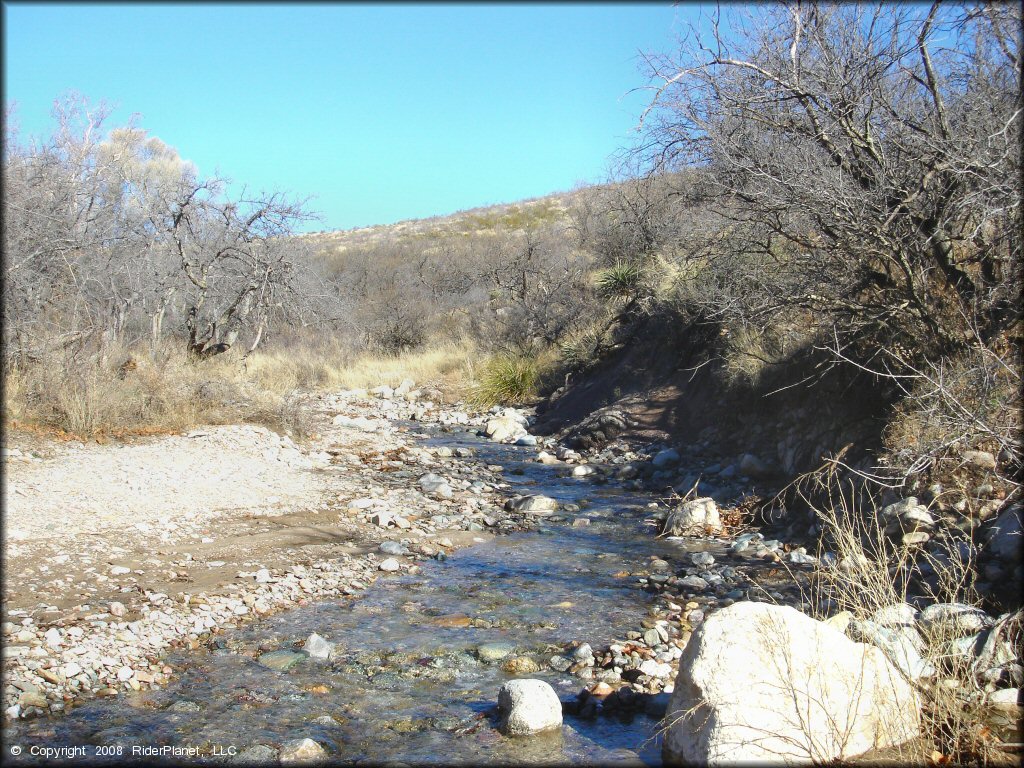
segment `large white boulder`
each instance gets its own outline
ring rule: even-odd
[[[878,648],[851,641],[840,632],[789,607],[743,601],[714,613],[695,631],[682,656],[666,718],[663,758],[667,764],[702,764],[759,763],[806,764],[844,759],[881,747],[904,743],[919,734],[919,702],[914,691]]]
[[[704,497],[685,502],[669,512],[663,527],[663,534],[671,536],[675,536],[702,532],[706,530],[717,531],[721,529],[721,522],[719,512],[714,500],[710,497]]]
[[[498,708],[501,718],[499,729],[507,735],[514,736],[528,735],[558,728],[562,725],[562,707],[557,695],[550,685],[544,681],[536,679],[515,679],[504,684],[499,691],[498,700]]]
[[[518,419],[508,416],[500,416],[489,420],[485,427],[485,433],[487,437],[494,442],[504,442],[508,440],[514,440],[528,433],[523,425]]]

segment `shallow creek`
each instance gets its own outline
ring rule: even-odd
[[[498,663],[480,663],[474,652],[482,643],[505,642],[539,662],[541,671],[526,676],[548,680],[563,701],[574,698],[586,682],[548,667],[546,661],[574,640],[601,647],[638,628],[655,599],[619,572],[638,570],[655,554],[676,565],[690,545],[657,539],[645,520],[650,497],[580,479],[559,476],[556,468],[534,462],[535,449],[490,444],[466,432],[433,433],[426,445],[471,446],[483,462],[504,465],[504,477],[514,492],[543,494],[582,508],[579,512],[541,519],[539,531],[498,536],[455,552],[445,561],[427,561],[416,574],[382,576],[360,596],[299,607],[219,635],[212,649],[167,656],[179,676],[164,689],[84,703],[61,718],[16,723],[10,735],[28,751],[28,745],[64,746],[97,745],[122,746],[121,760],[132,755],[132,746],[179,746],[225,756],[256,744],[277,745],[306,736],[326,747],[333,761],[431,763],[609,763],[660,764],[659,722],[641,713],[584,720],[567,714],[561,733],[510,739],[497,732],[492,714],[501,684],[511,678]],[[283,672],[266,668],[255,660],[261,651],[298,648],[313,631],[338,645],[331,662],[304,658]],[[573,527],[572,520],[580,515],[591,520],[588,526]]]

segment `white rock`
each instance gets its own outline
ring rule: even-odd
[[[109,570],[110,574],[115,576],[120,575],[124,575],[130,573],[132,569],[122,566],[112,566]]]
[[[327,640],[316,633],[312,633],[307,639],[302,649],[312,658],[320,660],[328,660],[335,650],[336,644]]]
[[[400,563],[394,558],[387,558],[378,565],[379,570],[387,572],[394,572],[400,570]]]
[[[559,728],[562,723],[562,707],[557,695],[548,683],[535,679],[517,679],[505,683],[498,692],[498,708],[501,718],[499,729],[508,736],[529,735],[548,730]]]
[[[484,430],[487,437],[494,442],[503,442],[507,440],[514,440],[527,433],[522,423],[517,419],[507,416],[502,416],[496,418],[490,419],[487,423]]]
[[[707,529],[717,531],[721,529],[721,521],[717,506],[711,497],[703,497],[686,502],[670,511],[663,525],[663,535],[682,535]]]
[[[595,471],[593,467],[589,465],[578,465],[573,468],[572,475],[575,477],[585,477],[594,474]]]
[[[639,669],[641,673],[653,677],[665,678],[669,676],[672,671],[671,664],[659,662],[653,659],[648,659],[641,663]]]
[[[861,754],[873,748],[904,743],[919,734],[919,701],[916,694],[879,649],[851,641],[834,629],[791,608],[763,603],[741,602],[725,608],[707,618],[692,636],[682,656],[668,711],[663,754],[666,764],[777,763],[831,762]]]
[[[119,681],[125,682],[131,679],[134,675],[134,670],[129,666],[122,666],[117,673],[117,677]]]
[[[57,628],[53,627],[44,632],[44,640],[47,646],[54,648],[60,648],[63,644],[63,637],[60,631]]]

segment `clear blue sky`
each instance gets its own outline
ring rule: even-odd
[[[423,217],[545,194],[604,179],[610,155],[627,142],[648,97],[629,90],[647,84],[639,69],[638,51],[668,51],[698,8],[664,3],[624,5],[396,5],[4,4],[4,100],[15,103],[22,134],[50,134],[52,101],[68,89],[118,105],[109,127],[122,124],[138,112],[141,126],[176,148],[205,175],[218,173],[256,189],[281,190],[312,198],[311,207],[324,215],[307,229],[337,229]]]

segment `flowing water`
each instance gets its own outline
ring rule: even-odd
[[[336,760],[348,762],[596,764],[621,761],[659,765],[658,721],[642,713],[585,720],[567,714],[561,732],[509,739],[496,731],[493,713],[499,687],[511,678],[498,663],[481,663],[474,653],[482,643],[505,642],[538,661],[542,670],[527,676],[548,680],[563,701],[574,698],[585,683],[577,678],[551,670],[545,662],[572,641],[585,641],[598,648],[639,627],[654,599],[617,571],[635,570],[655,555],[678,561],[681,544],[657,539],[644,523],[650,498],[612,486],[558,476],[554,468],[534,462],[534,450],[492,444],[465,433],[433,434],[428,445],[473,446],[482,461],[505,466],[505,479],[518,492],[543,494],[583,508],[577,515],[542,519],[539,531],[497,537],[454,552],[445,562],[427,561],[415,575],[383,576],[361,596],[295,608],[221,635],[212,650],[173,653],[167,659],[181,675],[164,689],[85,703],[61,718],[17,723],[13,737],[20,743],[51,746],[109,745],[130,757],[133,745],[195,747],[205,754],[228,755],[255,744],[275,745],[306,736],[322,744]],[[298,648],[313,631],[339,645],[330,663],[304,658],[284,672],[265,668],[253,658],[262,650]],[[589,517],[590,526],[572,527],[573,516]]]

